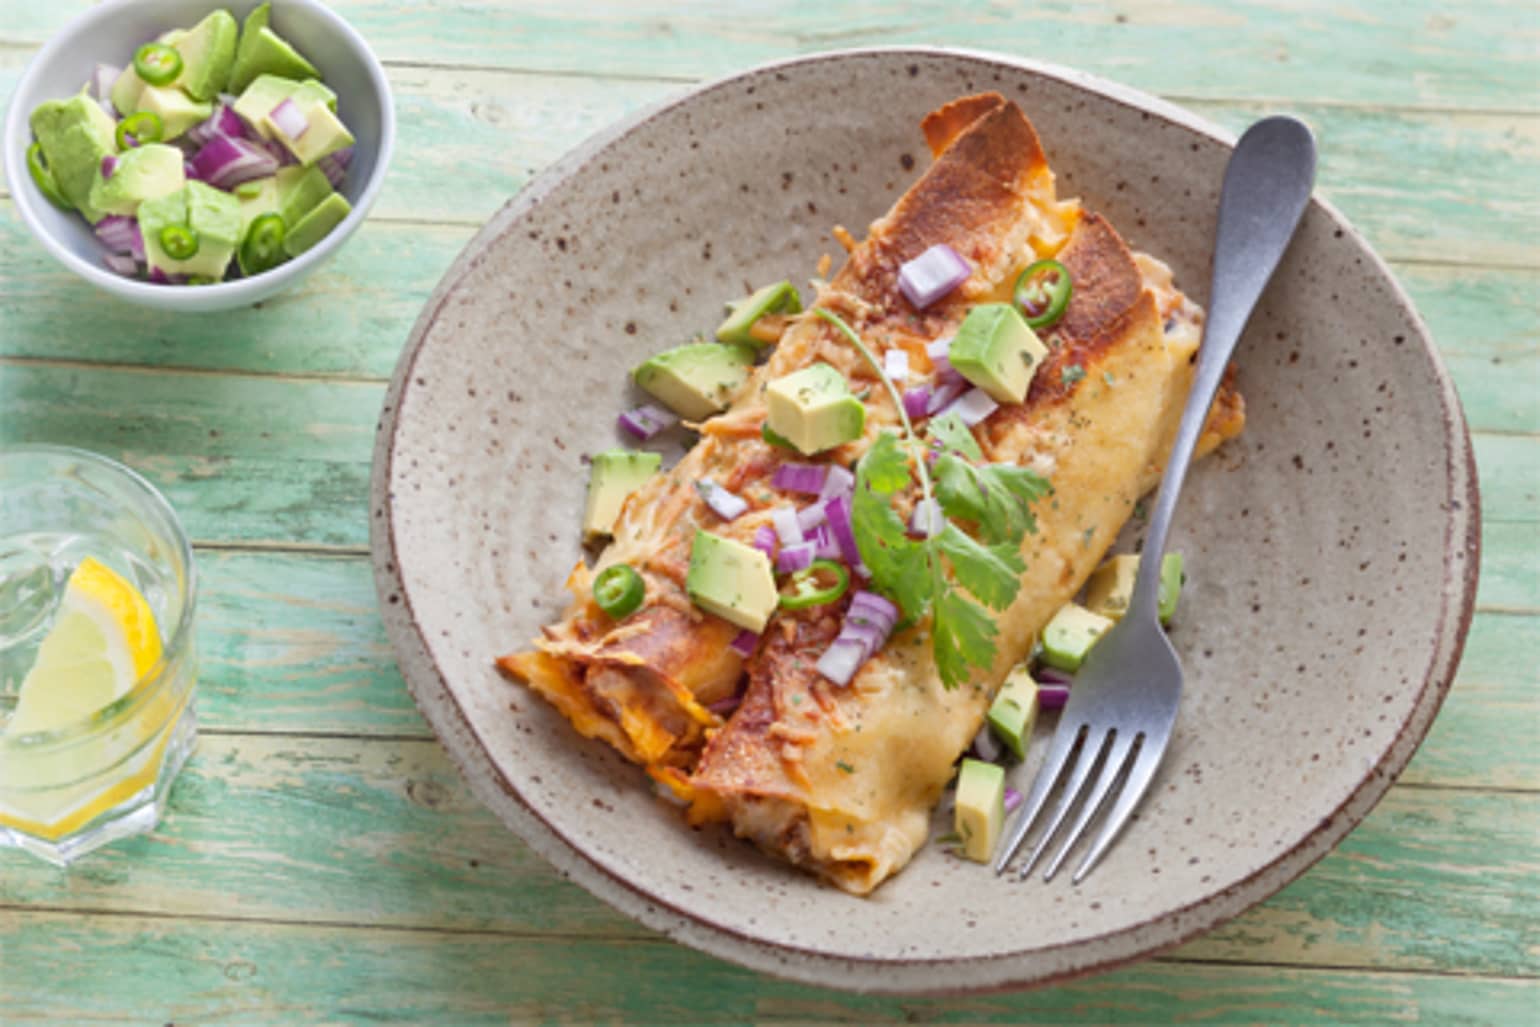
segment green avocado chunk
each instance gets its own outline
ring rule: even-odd
[[[962,840],[964,856],[982,864],[990,861],[1004,825],[1004,769],[996,764],[965,758],[960,767],[955,798],[955,830]]]
[[[746,380],[754,361],[755,351],[752,347],[714,343],[689,343],[665,351],[645,361],[633,370],[633,381],[682,417],[694,421],[700,421],[726,408],[733,396]]]
[[[754,325],[764,316],[772,314],[795,314],[802,310],[799,294],[790,281],[786,280],[762,287],[747,297],[728,304],[729,315],[716,330],[715,336],[719,342],[763,346],[772,340],[756,337],[753,333]]]
[[[169,275],[201,276],[221,281],[240,240],[241,216],[240,205],[234,196],[199,181],[188,181],[180,191],[140,203],[138,214],[148,265],[152,270],[157,268]],[[170,257],[161,245],[160,234],[165,227],[174,225],[190,229],[197,238],[198,251],[182,261]]]
[[[352,209],[347,199],[339,193],[333,192],[296,222],[288,225],[283,244],[285,252],[291,257],[296,257],[316,245],[348,216]]]
[[[269,138],[277,139],[302,164],[309,165],[329,154],[353,145],[355,139],[323,99],[300,100],[298,91],[290,98],[305,119],[306,128],[297,139],[283,132],[271,118],[271,113],[264,119],[263,132]]]
[[[136,111],[148,111],[160,118],[162,125],[161,141],[170,141],[184,134],[190,129],[207,120],[213,114],[213,103],[194,100],[181,90],[173,86],[156,87],[147,85],[140,91],[135,104]]]
[[[1140,558],[1137,554],[1122,554],[1105,561],[1087,581],[1085,605],[1089,610],[1114,620],[1121,619],[1131,602]],[[1158,615],[1162,623],[1169,624],[1176,610],[1183,581],[1183,556],[1176,552],[1163,554],[1158,592]]]
[[[211,101],[226,88],[235,60],[239,28],[233,16],[227,10],[217,9],[176,40],[174,47],[182,58],[184,67],[174,83],[196,100]]]
[[[39,104],[30,115],[29,124],[41,147],[48,167],[63,196],[93,224],[105,215],[89,201],[92,189],[99,178],[102,157],[117,154],[114,121],[94,99],[83,92],[65,100],[50,100]]]
[[[337,96],[331,89],[316,79],[297,80],[264,73],[251,82],[232,104],[232,108],[254,132],[263,138],[272,138],[275,133],[268,116],[286,98],[303,108],[320,103],[331,111],[335,111]]]
[[[184,156],[178,147],[157,143],[150,143],[125,151],[117,157],[117,164],[110,178],[98,177],[90,191],[90,204],[106,215],[133,216],[141,203],[179,190],[185,185]]]
[[[697,529],[693,539],[690,565],[686,581],[686,591],[698,607],[747,630],[761,633],[779,602],[769,558],[765,552],[737,541]]]
[[[790,441],[795,448],[806,456],[858,439],[865,431],[865,407],[859,398],[851,394],[848,382],[836,368],[821,362],[771,381],[765,391],[767,407],[766,424],[774,433]]]
[[[236,187],[232,192],[240,206],[241,222],[241,235],[243,240],[250,225],[256,218],[268,213],[279,213],[278,189],[276,176],[268,176],[263,178],[251,180]]]
[[[1070,672],[1077,671],[1094,642],[1114,624],[1111,620],[1072,602],[1060,608],[1042,631],[1042,660],[1051,666]]]
[[[1037,686],[1025,666],[1018,666],[1008,674],[985,717],[993,733],[1019,761],[1024,759],[1038,710],[1038,695]]]
[[[228,86],[231,92],[241,92],[258,76],[265,73],[293,79],[319,78],[320,74],[314,65],[268,26],[271,14],[271,3],[263,3],[249,14],[242,26],[235,59]]]
[[[584,541],[588,542],[613,533],[614,524],[627,497],[655,474],[661,468],[661,455],[653,452],[619,449],[596,453],[592,458],[583,525]]]
[[[1048,350],[1011,303],[989,303],[978,305],[970,310],[958,330],[949,350],[948,358],[953,368],[967,380],[982,389],[999,403],[1019,403],[1024,400],[1032,379]]]
[[[291,165],[279,169],[275,174],[278,210],[283,217],[286,226],[295,226],[308,213],[323,202],[333,191],[329,181],[319,168]]]

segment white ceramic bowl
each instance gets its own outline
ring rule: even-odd
[[[851,897],[763,856],[722,829],[692,831],[611,748],[582,738],[546,703],[496,673],[493,657],[526,646],[566,605],[562,582],[577,560],[586,475],[580,455],[619,445],[614,413],[641,400],[625,372],[651,354],[718,323],[722,301],[762,282],[809,275],[837,223],[860,233],[918,177],[928,158],[917,122],[940,103],[989,88],[1018,101],[1037,127],[1062,192],[1105,214],[1133,244],[1168,259],[1188,293],[1205,304],[1217,200],[1230,138],[1189,113],[1126,88],[1048,65],[952,51],[891,49],[802,57],[710,84],[627,119],[548,168],[489,223],[442,280],[407,343],[383,409],[374,469],[372,531],[381,609],[409,687],[480,798],[564,874],[648,925],[714,954],[765,971],[829,986],[895,992],[962,991],[1044,983],[1116,965],[1194,936],[1272,894],[1329,851],[1375,805],[1422,739],[1453,676],[1475,594],[1479,531],[1474,462],[1455,391],[1415,311],[1370,247],[1328,203],[1314,199],[1235,356],[1248,422],[1244,433],[1193,469],[1173,531],[1190,573],[1173,639],[1187,672],[1181,712],[1163,767],[1133,824],[1081,886],[995,876],[930,844],[868,899]],[[1027,765],[1010,772],[1018,788],[1030,781],[1054,717],[1045,717]]]
[[[38,103],[75,94],[99,62],[121,67],[130,61],[135,47],[172,28],[189,27],[220,6],[242,21],[260,0],[212,3],[207,0],[112,0],[74,19],[39,51],[23,74],[9,103],[4,130],[4,168],[17,208],[30,230],[51,255],[89,283],[130,302],[167,311],[200,313],[248,306],[295,284],[330,258],[362,223],[381,188],[394,146],[395,120],[392,96],[382,65],[361,36],[330,9],[315,0],[276,0],[271,25],[319,68],[326,83],[338,93],[338,114],[356,138],[355,155],[340,190],[354,209],[322,242],[296,258],[260,275],[197,287],[152,284],[114,274],[102,263],[105,250],[81,215],[56,208],[37,189],[26,166],[26,151],[33,140],[27,120]]]

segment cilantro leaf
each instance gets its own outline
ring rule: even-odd
[[[930,420],[926,430],[928,439],[940,445],[944,452],[954,452],[969,460],[982,462],[983,454],[972,432],[957,413],[953,412]]]
[[[857,466],[851,520],[857,547],[876,587],[895,601],[908,619],[918,619],[924,615],[931,601],[935,584],[934,566],[926,544],[909,538],[905,524],[892,507],[890,496],[911,484],[908,461],[892,432],[882,432]]]
[[[933,652],[942,681],[948,687],[954,687],[968,680],[968,666],[988,667],[995,654],[994,640],[998,633],[992,617],[980,606],[956,591],[948,589],[937,595],[933,632]]]
[[[1007,541],[1017,546],[1025,533],[1036,530],[1036,523],[1029,504],[1048,492],[1048,482],[1028,469],[1002,464],[976,466],[952,454],[945,454],[935,463],[936,497],[948,517],[974,522],[988,545]]]
[[[996,610],[1004,610],[1015,598],[1021,586],[1020,576],[1025,572],[1025,564],[1015,544],[1007,542],[986,546],[970,537],[954,524],[948,523],[939,536],[939,546],[949,559],[953,575],[959,583],[987,606]]]

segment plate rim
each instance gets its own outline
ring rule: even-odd
[[[1045,986],[1119,967],[1183,943],[1267,899],[1329,853],[1374,808],[1415,753],[1452,686],[1474,611],[1480,552],[1480,500],[1473,448],[1457,392],[1427,326],[1383,258],[1332,204],[1314,192],[1310,202],[1356,242],[1389,286],[1392,300],[1406,312],[1434,372],[1448,453],[1441,601],[1427,670],[1414,701],[1383,756],[1318,825],[1253,873],[1197,901],[1120,929],[1044,948],[963,957],[881,958],[829,952],[772,942],[677,907],[596,861],[527,803],[502,773],[432,658],[396,562],[395,524],[389,496],[400,404],[424,341],[462,278],[479,264],[482,252],[580,166],[647,119],[704,94],[790,67],[867,57],[961,58],[1048,78],[1187,129],[1231,149],[1236,136],[1176,104],[1094,74],[1048,62],[971,48],[903,45],[838,49],[776,60],[696,84],[648,104],[597,131],[534,176],[466,244],[428,298],[403,347],[382,405],[371,470],[371,558],[381,616],[408,690],[476,797],[553,867],[617,910],[674,940],[758,971],[814,985],[866,993],[948,995]]]

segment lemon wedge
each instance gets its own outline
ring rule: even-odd
[[[37,659],[22,684],[14,712],[4,731],[9,735],[58,730],[89,717],[122,696],[162,658],[161,638],[149,603],[133,585],[96,559],[87,557],[72,571],[55,620],[39,649]]]

